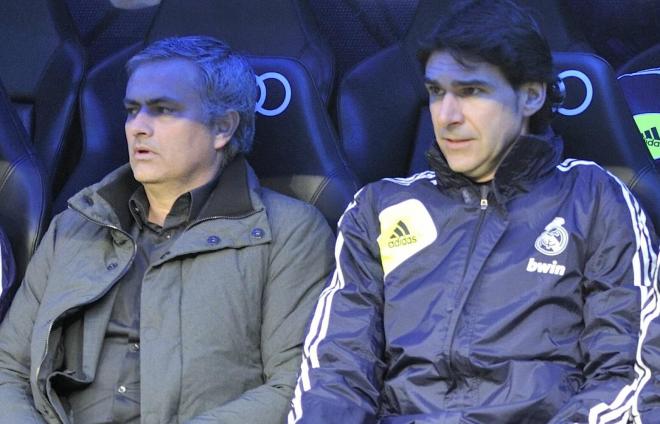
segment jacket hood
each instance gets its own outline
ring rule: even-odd
[[[69,200],[69,207],[81,213],[90,219],[106,225],[115,226],[125,230],[130,227],[132,218],[129,209],[129,198],[141,184],[134,179],[130,164],[125,164],[109,174],[101,181],[80,191]],[[213,217],[239,217],[253,212],[258,208],[254,207],[250,194],[250,190],[258,185],[256,177],[243,156],[238,156],[224,168],[206,203],[201,210],[197,220]]]
[[[543,135],[525,135],[518,137],[498,168],[491,186],[498,203],[502,203],[521,193],[527,192],[534,182],[550,173],[556,166],[560,162],[563,150],[563,143],[560,137],[549,132]],[[458,195],[467,188],[476,193],[478,184],[462,174],[452,171],[435,141],[426,155],[430,165],[436,174],[437,185],[441,190]]]

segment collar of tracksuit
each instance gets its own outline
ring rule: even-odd
[[[519,137],[503,159],[496,172],[494,180],[487,184],[495,200],[499,205],[503,205],[509,200],[522,193],[528,192],[533,183],[547,175],[556,167],[560,160],[563,148],[561,138],[549,132],[543,135],[524,135]],[[431,168],[436,174],[437,185],[440,190],[465,201],[466,193],[471,193],[475,199],[479,198],[481,190],[480,185],[462,174],[457,173],[451,170],[437,143],[433,142],[426,155]]]

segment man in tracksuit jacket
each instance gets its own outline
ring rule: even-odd
[[[334,236],[321,214],[311,205],[262,188],[243,155],[253,143],[256,79],[246,60],[214,38],[193,36],[158,40],[128,61],[129,78],[125,99],[127,117],[125,126],[130,163],[116,170],[99,183],[85,189],[69,200],[69,209],[56,216],[29,265],[27,273],[0,328],[0,422],[16,424],[47,423],[97,424],[106,423],[224,423],[280,423],[285,420],[300,362],[305,325],[334,262],[331,255]]]
[[[547,131],[554,94],[550,50],[532,19],[508,0],[458,2],[421,51],[436,142],[428,154],[431,170],[407,178],[385,179],[362,188],[341,218],[335,253],[338,266],[316,306],[305,341],[303,361],[288,423],[443,423],[618,423],[633,422],[660,423],[658,370],[660,365],[657,241],[645,213],[624,185],[593,162],[561,158],[562,141]]]

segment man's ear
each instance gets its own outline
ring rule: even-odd
[[[520,106],[524,117],[530,117],[540,110],[545,102],[546,98],[546,84],[541,82],[529,82],[521,85],[518,90],[519,94]]]
[[[231,110],[222,116],[214,119],[212,128],[214,132],[214,148],[218,150],[224,147],[232,138],[238,126],[240,119],[238,112]]]

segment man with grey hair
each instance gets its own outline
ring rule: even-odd
[[[320,213],[311,206],[262,188],[243,155],[250,150],[254,133],[255,77],[245,59],[232,52],[227,45],[210,37],[184,37],[159,40],[132,58],[127,65],[129,79],[124,102],[127,114],[125,129],[130,162],[70,199],[69,209],[55,217],[31,263],[4,322],[0,326],[0,413],[3,422],[22,423],[271,423],[283,422],[300,361],[303,328],[332,265],[332,233]]]

